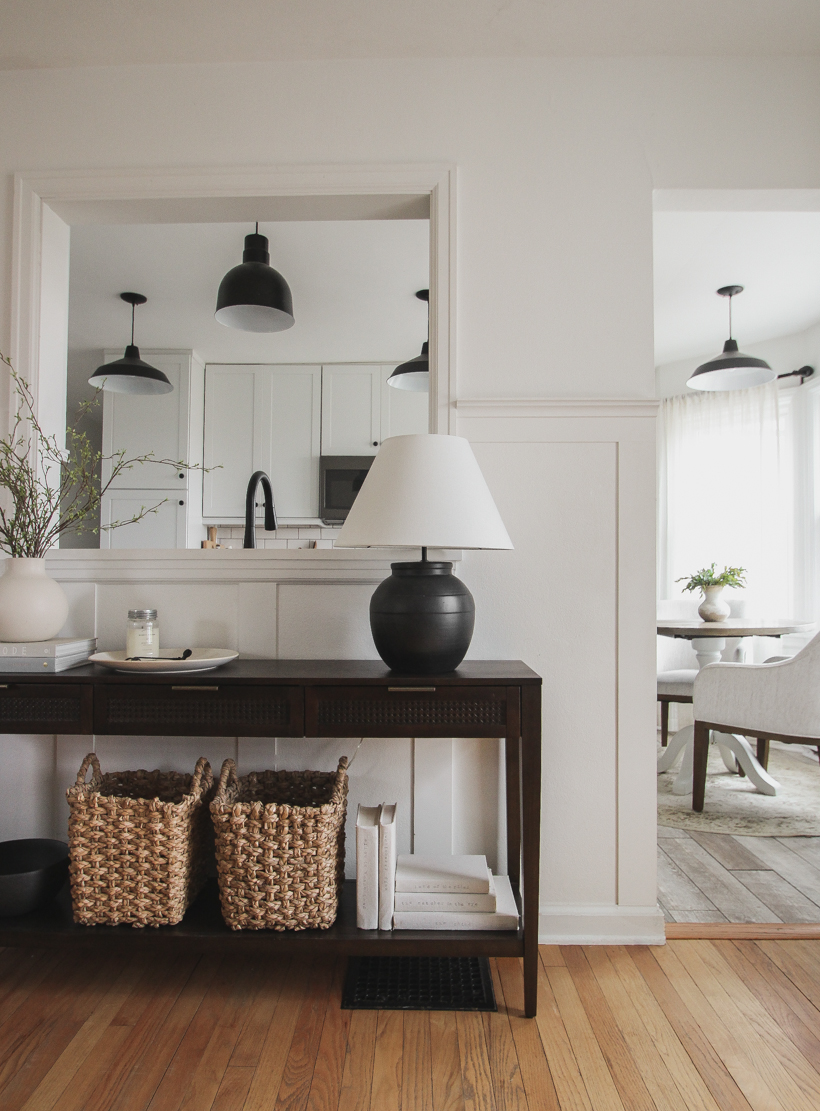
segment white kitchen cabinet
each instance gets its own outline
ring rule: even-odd
[[[260,466],[261,450],[257,425],[261,423],[261,409],[258,422],[254,420],[257,407],[258,366],[208,365],[206,369],[204,448],[204,466],[211,469],[203,478],[203,517],[216,522],[239,520],[244,512],[245,492],[250,475]]]
[[[108,531],[103,526],[100,532],[100,549],[149,549],[182,548],[189,546],[187,525],[188,503],[188,491],[145,489],[111,489],[103,496],[101,506],[101,526],[109,525],[116,520],[128,520],[140,512],[143,507],[147,509],[157,506],[156,512],[149,513],[139,521]]]
[[[380,367],[380,391],[381,407],[380,440],[399,435],[427,433],[429,429],[429,393],[403,390],[389,385],[387,381],[395,368],[393,364]]]
[[[243,523],[247,483],[255,470],[264,470],[270,477],[278,516],[282,519],[308,519],[318,517],[319,463],[321,436],[321,367],[300,365],[250,365],[208,364],[205,379],[205,468],[215,468],[204,476],[203,517],[210,523]],[[263,519],[261,508],[256,519]]]
[[[129,457],[152,454],[158,459],[178,460],[201,469],[192,470],[151,462],[135,465],[118,476],[105,497],[102,511],[109,514],[108,519],[120,519],[134,515],[124,507],[140,498],[140,504],[154,505],[168,498],[166,505],[148,520],[107,533],[101,532],[100,547],[198,547],[204,536],[202,525],[202,441],[204,390],[204,365],[191,350],[146,350],[140,352],[144,360],[164,372],[174,386],[172,392],[158,395],[134,395],[103,391],[103,453],[106,457],[121,450]],[[106,362],[121,358],[120,349],[104,352]],[[112,467],[110,461],[102,467],[103,482],[109,481]],[[122,509],[113,509],[115,501]]]
[[[381,389],[382,367],[377,365],[323,365],[322,372],[321,451],[324,456],[363,456],[376,454],[381,438]]]
[[[374,456],[385,437],[428,430],[428,395],[397,390],[386,383],[396,364],[328,364],[324,365],[208,364],[205,374],[204,459],[202,510],[204,523],[243,524],[247,484],[254,471],[263,470],[270,476],[278,517],[283,523],[318,520],[319,509],[319,455]],[[262,508],[257,511],[257,522],[262,522]]]

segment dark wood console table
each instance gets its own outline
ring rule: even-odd
[[[158,949],[306,952],[317,945],[327,952],[409,955],[478,955],[523,957],[526,1016],[535,1016],[537,997],[541,752],[541,678],[519,661],[471,661],[445,676],[398,676],[378,661],[238,660],[215,671],[177,675],[124,675],[89,664],[55,675],[0,674],[0,730],[6,733],[263,737],[501,737],[505,739],[508,870],[523,921],[518,931],[364,931],[356,928],[354,885],[348,882],[335,925],[326,931],[230,931],[222,922],[213,890],[205,890],[179,926],[139,930],[128,927],[87,927],[74,925],[67,896],[41,913],[0,921],[0,945],[79,945],[137,950]]]

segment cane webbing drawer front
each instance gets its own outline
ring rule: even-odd
[[[504,736],[507,728],[507,687],[437,687],[433,681],[428,684],[395,681],[388,686],[368,687],[308,687],[306,691],[306,732],[308,736],[350,736],[358,734],[374,736]]]
[[[193,683],[182,675],[177,685],[107,685],[96,688],[94,705],[94,733],[121,735],[277,736],[303,736],[303,699],[300,687],[229,684],[220,684],[215,676],[212,683]]]
[[[38,733],[83,734],[91,732],[93,688],[89,685],[53,685],[9,682],[0,685],[0,732],[13,733]]]

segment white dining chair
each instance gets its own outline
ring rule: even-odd
[[[722,663],[708,664],[698,672],[693,685],[695,729],[692,807],[696,811],[703,811],[710,731],[732,736],[751,752],[745,737],[758,738],[758,760],[765,769],[769,741],[773,739],[788,743],[820,745],[820,634],[793,657],[760,664]]]

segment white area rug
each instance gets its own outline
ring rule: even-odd
[[[672,794],[672,784],[680,765],[658,777],[658,821],[660,825],[696,832],[708,832],[757,836],[820,836],[820,764],[815,750],[806,746],[771,742],[768,771],[782,785],[776,797],[761,795],[746,778],[727,772],[716,745],[710,747],[704,811],[699,814],[691,810],[691,795],[677,796]]]

